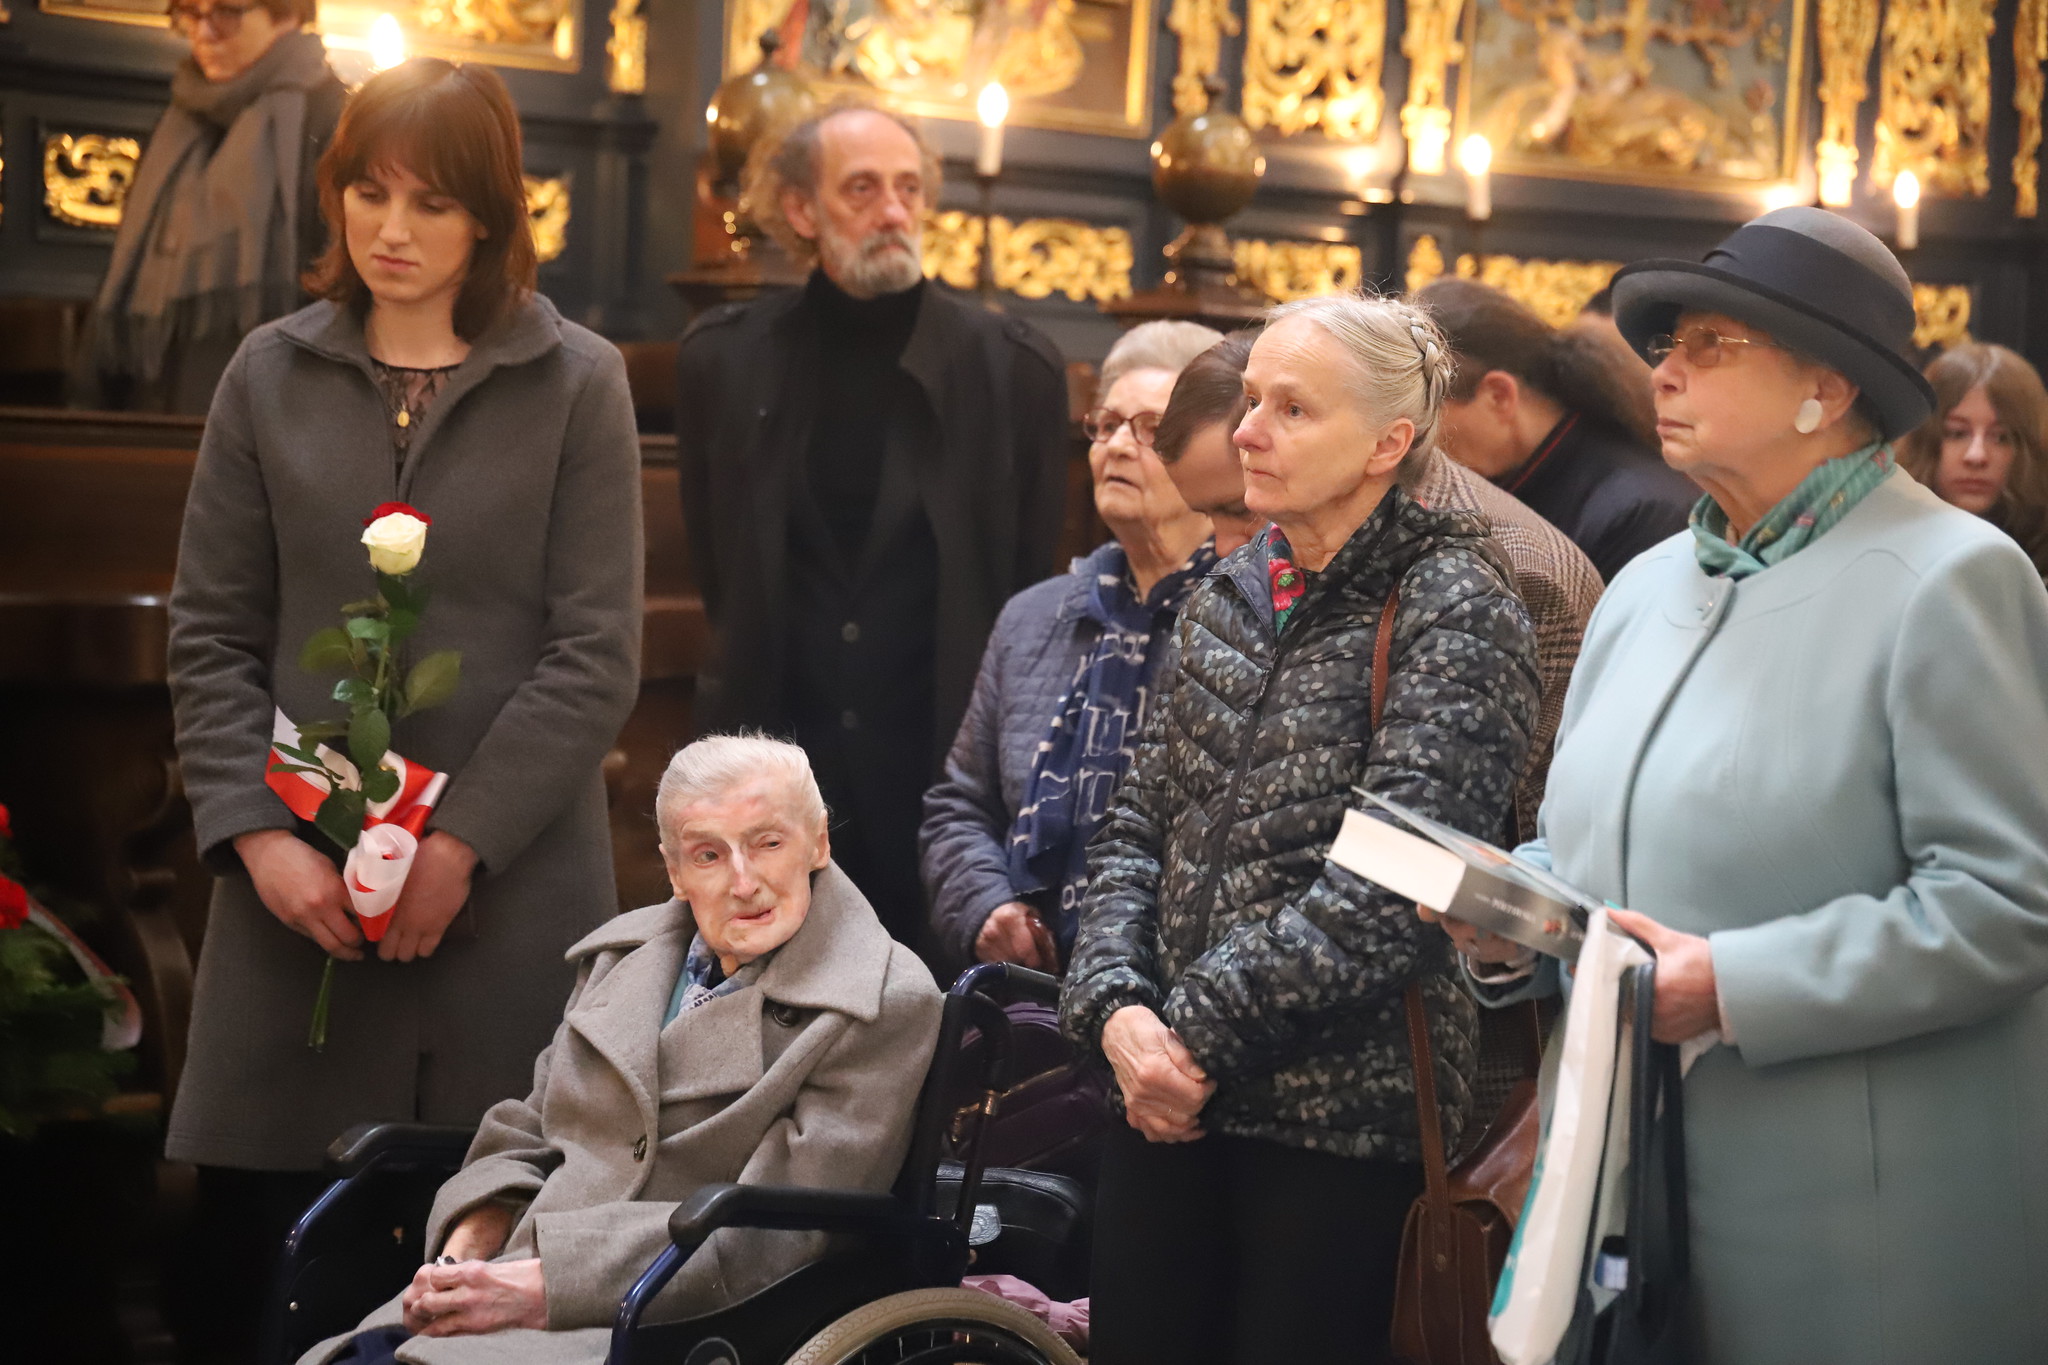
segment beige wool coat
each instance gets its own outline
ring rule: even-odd
[[[500,1261],[540,1257],[551,1328],[408,1341],[398,1359],[418,1365],[592,1365],[603,1360],[619,1299],[668,1242],[667,1219],[676,1205],[706,1183],[729,1182],[882,1190],[892,1185],[907,1151],[917,1099],[938,1032],[942,998],[923,963],[887,936],[869,903],[834,864],[814,876],[808,919],[752,984],[661,1023],[696,927],[686,903],[673,901],[623,914],[570,949],[578,980],[553,1042],[536,1062],[532,1094],[491,1108],[460,1171],[438,1192],[426,1242],[435,1254],[461,1216],[489,1199],[525,1202]],[[826,1249],[821,1234],[730,1229],[719,1232],[691,1258],[656,1302],[651,1318],[670,1320],[709,1312],[774,1282]],[[358,1330],[401,1322],[396,1297],[367,1317]],[[348,1339],[336,1337],[310,1350],[300,1365],[321,1365]]]

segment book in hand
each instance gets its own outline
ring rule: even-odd
[[[1589,915],[1601,903],[1531,863],[1374,794],[1360,790],[1355,793],[1366,803],[1393,816],[1405,829],[1355,809],[1348,812],[1328,856],[1340,866],[1404,898],[1543,953],[1569,961],[1576,961]]]

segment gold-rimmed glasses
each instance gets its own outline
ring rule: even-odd
[[[1691,328],[1679,335],[1663,334],[1652,337],[1647,344],[1646,350],[1653,363],[1662,361],[1675,351],[1682,351],[1688,363],[1698,368],[1710,368],[1719,364],[1725,357],[1724,346],[1755,346],[1782,349],[1775,341],[1728,336],[1711,327]]]

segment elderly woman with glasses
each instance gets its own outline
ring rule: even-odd
[[[170,105],[151,134],[123,209],[110,264],[93,307],[74,383],[77,398],[91,406],[203,414],[237,344],[260,324],[294,311],[306,302],[299,278],[326,244],[314,169],[336,128],[347,92],[329,67],[321,38],[307,29],[315,20],[316,0],[175,0],[168,11],[173,29],[190,43],[190,54],[172,74]]]
[[[1136,745],[1150,703],[1163,633],[1194,586],[1215,561],[1210,519],[1188,508],[1153,449],[1154,436],[1182,367],[1222,338],[1219,333],[1190,322],[1156,322],[1138,326],[1119,340],[1101,367],[1099,405],[1084,416],[1096,509],[1115,537],[1060,575],[1019,593],[1007,603],[990,637],[970,703],[938,784],[928,793],[919,842],[935,940],[950,965],[1007,961],[1057,973],[1072,945],[1079,899],[1086,886],[1085,852]]]
[[[1655,1036],[1712,1043],[1684,1080],[1692,1265],[1689,1339],[1703,1365],[1983,1363],[2038,1359],[2048,1334],[2048,852],[2047,593],[2025,553],[1993,525],[1943,501],[1894,465],[1891,444],[1929,416],[1935,397],[1911,360],[1914,316],[1909,277],[1878,239],[1838,215],[1799,206],[1769,213],[1737,230],[1703,261],[1647,261],[1622,270],[1613,293],[1620,330],[1651,361],[1663,457],[1707,490],[1686,533],[1644,553],[1615,579],[1594,616],[1572,684],[1536,842],[1523,850],[1590,895],[1624,907],[1614,919],[1657,951]],[[1495,999],[1554,987],[1554,960],[1516,987],[1508,947],[1454,933]]]
[[[1539,688],[1535,634],[1509,566],[1470,516],[1425,506],[1404,490],[1429,462],[1451,375],[1448,347],[1425,312],[1394,300],[1349,295],[1284,304],[1254,344],[1243,376],[1247,409],[1236,430],[1247,509],[1273,523],[1197,585],[1174,627],[1155,714],[1088,862],[1091,875],[1061,1006],[1066,1032],[1112,1067],[1125,1114],[1105,1145],[1095,1213],[1090,1354],[1096,1365],[1261,1365],[1275,1361],[1383,1361],[1401,1226],[1423,1176],[1404,996],[1415,985],[1432,1013],[1450,1142],[1470,1114],[1477,1011],[1456,982],[1449,948],[1389,895],[1326,859],[1355,786],[1384,794],[1485,839],[1503,838],[1536,716]]]

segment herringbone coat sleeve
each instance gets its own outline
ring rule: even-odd
[[[1502,839],[1539,702],[1534,633],[1525,608],[1501,579],[1464,552],[1434,557],[1411,570],[1404,585],[1383,722],[1371,738],[1361,785],[1461,830],[1495,841]],[[1222,1081],[1271,1070],[1298,1056],[1332,1014],[1373,1008],[1417,978],[1442,966],[1448,954],[1441,931],[1422,922],[1410,904],[1328,861],[1304,894],[1265,917],[1238,925],[1201,955],[1182,975],[1160,1012],[1208,1073]]]

